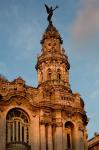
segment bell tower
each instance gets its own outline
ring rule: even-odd
[[[68,61],[68,57],[66,56],[64,52],[64,48],[62,48],[62,44],[63,42],[61,37],[59,33],[53,24],[49,24],[43,35],[41,42],[42,48],[42,52],[40,56],[38,57],[38,61],[36,67],[38,74],[38,84],[41,85],[45,83],[50,84],[51,86],[51,84],[55,86],[56,85],[63,86],[68,89],[66,90],[69,91],[70,91],[69,78],[69,72],[70,66]]]

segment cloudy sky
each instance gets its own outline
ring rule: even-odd
[[[44,7],[44,3],[54,6],[59,5],[59,9],[57,9],[53,17],[53,23],[59,31],[64,41],[63,45],[69,58],[69,61],[71,65],[70,76],[70,81],[73,92],[79,92],[84,100],[86,105],[85,107],[88,116],[90,120],[88,126],[88,134],[90,139],[94,134],[94,132],[99,132],[99,72],[99,0],[0,0],[0,74],[3,74],[7,79],[11,81],[19,76],[26,80],[26,83],[33,86],[37,86],[37,75],[35,69],[35,65],[37,60],[37,56],[41,51],[41,47],[40,42],[42,35],[48,24],[46,19],[47,15]]]

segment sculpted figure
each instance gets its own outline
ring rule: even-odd
[[[52,5],[51,7],[48,7],[45,3],[46,10],[48,15],[47,19],[50,25],[51,23],[52,25],[52,21],[51,20],[54,10],[58,8],[58,6],[57,6],[53,9]]]

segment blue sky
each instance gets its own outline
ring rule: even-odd
[[[64,41],[63,45],[69,58],[69,61],[71,65],[70,74],[70,82],[73,92],[79,92],[84,100],[86,105],[85,107],[87,114],[90,119],[88,126],[88,134],[90,139],[93,136],[94,132],[99,132],[99,120],[98,116],[99,112],[99,0],[49,0],[0,0],[0,73],[4,75],[7,79],[11,81],[19,76],[26,80],[26,83],[33,86],[37,86],[37,75],[35,69],[35,65],[37,60],[37,56],[41,51],[41,47],[40,42],[42,35],[48,24],[46,19],[47,15],[44,7],[44,3],[55,6],[59,4],[59,9],[57,9],[53,17],[53,23],[59,31]]]

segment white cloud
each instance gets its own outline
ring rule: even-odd
[[[80,42],[83,42],[83,45],[85,41],[85,45],[88,41],[88,44],[93,41],[93,44],[98,37],[99,40],[99,0],[83,0],[82,3],[82,9],[81,7],[77,13],[77,15],[73,24],[71,27],[71,32],[72,40],[77,42],[78,40],[78,44]]]

